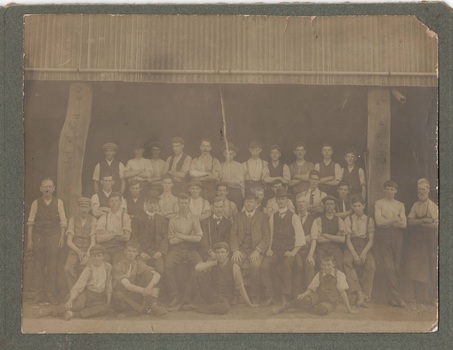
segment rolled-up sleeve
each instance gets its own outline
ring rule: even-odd
[[[74,218],[72,217],[69,219],[68,228],[66,232],[66,235],[70,235],[74,236]]]
[[[92,270],[88,265],[82,272],[82,273],[77,281],[70,291],[70,297],[73,299],[77,298],[77,297],[85,288],[88,282],[92,275]]]
[[[234,264],[233,267],[233,277],[234,281],[235,289],[240,289],[244,287],[243,277],[241,271],[240,267],[236,264]]]
[[[317,240],[318,236],[319,238],[322,232],[322,225],[321,220],[322,219],[318,218],[313,222],[311,230],[311,240]]]
[[[28,226],[34,226],[35,222],[35,220],[37,212],[37,200],[34,200],[32,203],[30,210],[30,211],[27,223]]]
[[[320,277],[319,272],[318,272],[313,279],[307,289],[315,293],[318,288],[320,283]]]
[[[192,235],[197,236],[198,236],[201,238],[203,237],[203,233],[201,227],[199,219],[195,216],[192,216],[193,228]]]
[[[58,199],[58,203],[57,208],[58,206],[58,212],[60,219],[60,227],[66,228],[67,226],[67,220],[64,208],[64,205],[62,200]]]
[[[295,232],[295,247],[301,247],[306,245],[306,241],[304,232],[303,227],[298,216],[294,214],[292,217],[292,224],[294,228]]]
[[[347,283],[346,277],[344,273],[338,270],[337,269],[336,275],[337,273],[337,282],[336,287],[339,292],[345,291],[350,288],[349,287]]]

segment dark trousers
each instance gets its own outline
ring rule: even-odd
[[[106,302],[106,292],[98,293],[89,290],[86,288],[73,302],[71,311],[75,312],[79,312],[82,318],[87,318],[104,315],[110,311],[110,307]],[[59,315],[63,314],[66,310],[64,304],[58,306],[51,312],[55,315]]]
[[[57,293],[57,275],[58,269],[59,249],[58,247],[60,236],[59,228],[55,233],[47,233],[34,232],[33,237],[34,269],[35,288],[39,294],[43,296],[46,294],[51,297],[56,297]]]
[[[192,273],[196,264],[202,261],[201,257],[198,252],[194,250],[173,248],[175,249],[170,250],[166,258],[165,263],[165,277],[169,295],[170,297],[174,297],[179,294],[178,291],[176,278],[177,266],[182,263],[188,263],[191,267],[190,271]],[[185,289],[183,285],[183,290]]]
[[[228,313],[230,306],[228,298],[224,296],[219,295],[212,285],[210,277],[210,272],[205,271],[203,272],[194,272],[191,278],[189,285],[184,294],[184,300],[186,303],[198,305],[196,311],[207,314],[224,314]]]
[[[280,283],[281,289],[281,293],[288,296],[291,295],[292,281],[293,269],[295,262],[295,257],[288,257],[284,256],[284,252],[278,252],[278,253],[274,251],[272,256],[265,256],[261,265],[262,277],[263,283],[265,287],[265,296],[268,298],[274,296],[274,283],[277,281],[272,276],[276,276]]]
[[[172,194],[177,197],[182,192],[187,192],[187,186],[186,182],[184,182],[174,181],[174,183],[172,189]]]
[[[387,281],[390,299],[391,300],[396,302],[402,299],[399,287],[400,267],[401,261],[403,237],[401,229],[393,228],[388,229],[379,229],[376,234],[376,241],[385,275]]]
[[[309,247],[302,247],[299,251],[295,258],[296,258],[294,267],[293,278],[292,295],[297,295],[305,291],[313,279],[315,275],[315,267],[307,262],[307,258],[309,250]]]
[[[112,247],[106,248],[106,251],[104,255],[104,261],[110,263],[112,266],[122,261],[124,257],[124,246],[120,247]]]
[[[318,315],[326,315],[332,312],[336,307],[336,303],[333,303],[327,300],[317,293],[313,292],[309,295],[307,295],[301,300],[296,299],[287,304],[286,308],[307,308],[312,312]]]
[[[335,262],[335,266],[339,271],[344,271],[343,264],[343,252],[340,244],[336,243],[318,243],[316,246],[316,257],[318,269],[321,269],[321,262],[324,257],[329,256],[333,256]]]
[[[112,301],[114,309],[119,312],[135,311],[139,313],[143,312],[144,308],[146,310],[149,306],[156,302],[157,298],[149,296],[144,296],[140,293],[132,292],[126,289],[121,283],[121,281],[118,281],[113,292]],[[153,273],[150,271],[146,271],[141,274],[139,280],[135,284],[141,287],[147,288],[153,277]]]
[[[369,251],[366,256],[365,262],[359,265],[355,264],[352,254],[349,250],[345,250],[344,255],[344,272],[346,276],[350,292],[363,291],[363,293],[369,297],[371,297],[371,293],[373,285],[375,270],[375,262],[373,254]],[[352,238],[351,242],[357,254],[359,255],[367,244],[367,240],[363,239],[356,239]]]
[[[233,187],[229,186],[229,192],[227,197],[228,199],[229,200],[235,203],[239,213],[240,212],[242,211],[244,201],[242,191],[240,188]]]
[[[80,264],[79,258],[76,252],[72,250],[69,250],[66,262],[64,268],[64,273],[69,291],[71,290],[74,285],[77,281],[85,266]]]

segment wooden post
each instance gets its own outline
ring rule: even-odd
[[[368,206],[370,214],[374,213],[374,202],[383,196],[383,183],[391,177],[390,167],[391,127],[390,94],[390,89],[379,87],[368,87],[368,133],[367,137],[368,159]]]
[[[74,83],[70,86],[67,112],[65,122],[60,135],[57,177],[57,196],[64,202],[65,206],[66,214],[68,218],[77,212],[77,200],[82,194],[82,170],[86,141],[90,124],[92,104],[92,90],[91,85],[84,83]]]

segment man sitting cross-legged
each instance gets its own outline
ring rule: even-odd
[[[156,316],[161,316],[166,314],[166,310],[157,304],[157,298],[159,294],[159,289],[155,287],[159,281],[161,276],[154,269],[143,262],[137,259],[139,252],[138,244],[135,242],[128,242],[124,251],[124,259],[113,267],[114,286],[113,301],[114,309],[120,312],[134,311],[140,313],[145,313],[152,314]]]
[[[227,243],[223,242],[218,242],[213,247],[216,259],[198,263],[195,267],[196,271],[191,280],[190,287],[186,291],[184,299],[186,303],[183,307],[183,310],[194,310],[201,313],[212,314],[226,314],[229,310],[236,289],[249,307],[258,307],[258,305],[251,302],[245,289],[240,267],[229,258],[229,247]]]

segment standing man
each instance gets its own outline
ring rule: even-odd
[[[250,282],[249,295],[253,303],[257,302],[259,294],[260,278],[260,267],[263,260],[264,254],[268,249],[270,241],[270,235],[269,222],[267,216],[260,211],[256,210],[256,195],[250,192],[246,194],[244,206],[245,210],[240,213],[233,222],[230,238],[232,254],[232,261],[243,267],[246,262],[250,265]]]
[[[241,164],[234,160],[238,149],[234,144],[230,143],[223,147],[223,153],[225,160],[221,165],[220,173],[221,181],[228,185],[228,199],[235,203],[238,211],[241,211],[243,206],[243,200],[245,188],[245,182],[243,169]]]
[[[110,173],[114,181],[113,190],[118,191],[124,194],[125,186],[124,172],[125,168],[124,165],[119,161],[115,159],[116,152],[118,148],[117,144],[111,143],[107,143],[103,145],[104,155],[105,153],[105,159],[96,165],[94,170],[93,177],[93,183],[94,193],[98,193],[100,189],[99,183],[103,178],[105,173]]]
[[[121,208],[122,196],[119,192],[113,192],[109,198],[110,212],[105,214],[99,218],[96,228],[96,240],[99,244],[103,245],[106,251],[105,254],[105,258],[107,262],[115,264],[123,258],[123,253],[126,241],[129,241],[131,233],[131,220],[128,214]]]
[[[366,194],[367,190],[365,174],[364,170],[356,164],[357,158],[357,152],[353,147],[347,149],[345,153],[345,160],[347,165],[342,170],[342,182],[345,182],[349,185],[351,196],[360,195],[365,202],[366,198]]]
[[[164,258],[167,254],[168,246],[168,220],[163,216],[157,213],[159,206],[159,197],[158,192],[152,190],[148,192],[144,206],[145,211],[136,216],[136,225],[134,225],[133,238],[138,242],[140,250],[140,258],[155,269],[162,276],[164,272]]]
[[[300,248],[306,245],[304,232],[299,218],[292,212],[288,208],[287,203],[288,195],[286,189],[281,189],[277,191],[276,197],[279,210],[271,217],[269,222],[270,226],[271,239],[271,243],[262,264],[262,273],[266,296],[266,304],[270,304],[274,295],[274,283],[271,272],[276,272],[281,284],[282,304],[285,305],[288,301],[291,294],[292,287],[293,269],[295,262],[295,255],[299,252]]]
[[[302,142],[296,142],[293,146],[293,152],[296,157],[296,161],[290,165],[290,171],[291,179],[289,183],[289,187],[292,193],[294,198],[300,193],[307,191],[309,187],[309,175],[310,171],[314,169],[314,164],[305,160],[306,150],[306,145]]]
[[[336,198],[328,195],[322,201],[325,209],[325,213],[316,219],[312,227],[312,240],[316,240],[313,244],[316,249],[315,252],[319,268],[321,265],[321,260],[326,256],[333,256],[335,260],[335,265],[339,270],[343,271],[343,249],[345,241],[346,229],[343,220],[335,215]],[[313,260],[313,252],[310,250],[308,259]]]
[[[157,141],[156,141],[149,144],[149,150],[151,154],[151,159],[149,160],[150,168],[150,176],[148,180],[149,188],[155,190],[159,190],[161,186],[161,182],[163,177],[168,171],[166,162],[160,158],[160,154],[162,149],[162,143]]]
[[[126,165],[124,172],[124,177],[129,180],[129,186],[132,181],[138,181],[141,185],[143,192],[146,193],[148,189],[148,182],[151,176],[149,160],[144,158],[143,156],[145,148],[142,140],[136,140],[134,144],[133,149],[134,158],[129,160]]]
[[[63,202],[52,195],[55,190],[53,179],[47,178],[41,181],[40,189],[42,197],[34,201],[31,206],[29,217],[27,223],[28,228],[27,247],[28,251],[33,251],[34,257],[34,271],[35,283],[37,294],[36,303],[44,303],[48,301],[53,304],[57,304],[57,277],[59,250],[64,246],[64,235],[67,224],[67,219],[65,214]]]
[[[215,187],[216,183],[219,179],[220,175],[220,162],[216,158],[212,157],[211,153],[212,145],[211,140],[207,138],[203,138],[201,141],[200,148],[201,153],[199,157],[193,159],[191,165],[189,173],[192,178],[199,180],[202,184],[202,197],[210,202],[215,196]]]
[[[245,192],[249,191],[253,188],[258,186],[263,186],[263,180],[269,176],[269,171],[268,166],[266,162],[260,158],[260,154],[262,150],[262,147],[260,142],[256,140],[249,142],[249,151],[251,156],[247,161],[242,164],[243,168],[244,175],[245,181]]]
[[[271,186],[276,180],[280,180],[286,187],[289,184],[291,177],[289,166],[280,162],[281,154],[281,147],[277,145],[271,145],[270,148],[270,152],[269,154],[271,161],[268,165],[268,177],[264,178],[264,182],[266,185],[267,195],[271,190]]]
[[[224,199],[220,197],[215,197],[211,206],[213,214],[206,219],[201,221],[201,227],[203,232],[202,247],[202,257],[206,260],[209,256],[213,261],[215,258],[215,254],[213,250],[214,245],[219,242],[228,242],[230,239],[230,233],[232,226],[232,222],[224,214]]]
[[[404,204],[394,199],[398,189],[398,185],[392,180],[388,180],[383,184],[384,194],[384,198],[375,202],[375,217],[377,229],[376,236],[376,240],[382,261],[384,271],[390,294],[390,304],[394,306],[405,307],[406,304],[401,295],[399,284],[400,269],[403,239],[403,230],[407,225]]]
[[[342,177],[342,173],[341,168],[339,164],[332,160],[333,151],[333,147],[329,144],[325,143],[322,147],[323,160],[315,165],[315,170],[319,171],[320,181],[319,187],[321,191],[322,191],[329,195],[334,196],[336,195],[336,188],[340,181]]]
[[[189,172],[191,164],[192,158],[188,155],[184,153],[184,139],[181,137],[174,137],[171,141],[174,154],[168,158],[166,162],[168,170],[168,174],[172,177],[174,185],[172,191],[175,196],[184,191],[186,191],[186,178]]]
[[[335,215],[343,219],[343,220],[347,217],[353,214],[353,211],[351,207],[349,192],[350,194],[350,188],[349,184],[343,181],[341,181],[338,186],[337,190],[338,196]]]
[[[223,202],[223,215],[228,218],[232,223],[234,218],[238,213],[238,210],[236,204],[228,199],[229,189],[227,184],[222,182],[220,182],[216,184],[216,193],[217,197],[221,198]]]
[[[187,286],[184,286],[178,290],[176,278],[177,267],[182,263],[189,263],[191,267],[190,276],[194,266],[202,261],[201,257],[199,253],[200,245],[203,235],[198,217],[191,214],[189,206],[190,200],[189,196],[184,193],[179,193],[178,200],[179,211],[176,216],[170,219],[168,231],[168,237],[170,248],[165,263],[165,267],[166,281],[169,295],[172,299],[168,306],[173,309],[179,309],[182,304],[182,295],[180,290],[185,290]]]
[[[430,186],[429,182],[425,177],[417,181],[418,201],[414,203],[408,216],[408,224],[410,228],[410,234],[408,243],[407,258],[409,279],[413,281],[416,301],[424,303],[428,301],[433,304],[437,304],[437,290],[438,286],[437,263],[438,241],[438,207],[434,202],[429,199]],[[428,294],[430,300],[427,300],[426,295]]]

